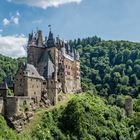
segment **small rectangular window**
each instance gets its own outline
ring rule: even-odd
[[[43,85],[46,85],[46,82],[43,82]]]

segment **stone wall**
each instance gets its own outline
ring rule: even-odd
[[[4,115],[8,118],[12,117],[17,113],[21,111],[23,111],[22,108],[26,103],[29,108],[32,102],[32,99],[28,97],[23,96],[19,97],[13,96],[15,97],[7,97],[5,101],[4,102]]]
[[[5,102],[4,100],[4,115],[8,118],[12,117],[16,112],[17,114],[18,106],[18,101],[16,97],[8,97],[7,97]]]
[[[33,102],[33,100],[29,97],[24,96],[22,97],[16,97],[17,101],[17,112],[23,111],[23,107],[25,104],[29,107],[31,107],[31,105]]]
[[[23,66],[21,66],[18,71],[15,77],[14,82],[14,95],[17,96],[24,96],[24,92],[25,88],[27,88],[25,84],[25,80],[23,74],[23,69],[22,71],[23,67],[22,69]]]
[[[28,63],[34,65],[37,69],[38,67],[38,63],[40,58],[43,54],[46,48],[40,47],[36,47],[32,46],[28,48],[28,52],[27,61]]]
[[[64,76],[63,80],[63,84],[64,83],[62,88],[64,88],[64,92],[67,93],[73,93],[77,92],[81,90],[80,77],[80,61],[75,61],[77,60],[73,61],[66,58],[64,58],[64,73],[63,78]]]
[[[38,102],[41,100],[42,84],[42,81],[40,79],[34,78],[27,78],[27,82],[28,86],[27,91],[27,95],[25,95],[29,97],[33,97],[37,100],[35,101]]]
[[[74,82],[75,88],[75,92],[81,92],[81,84],[80,71],[80,61],[75,61],[75,82],[74,80],[75,84]]]
[[[48,99],[50,100],[51,104],[56,104],[57,103],[57,99],[58,89],[57,82],[56,84],[54,80],[48,80],[48,90],[47,88]]]
[[[32,77],[28,77],[24,76],[24,72],[25,73],[22,69],[22,66],[17,73],[17,74],[14,81],[14,95],[17,96],[25,96],[32,97],[36,98],[37,101],[40,101],[41,97],[41,91],[42,83],[41,79]]]

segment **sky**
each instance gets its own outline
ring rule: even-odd
[[[19,57],[26,56],[26,50],[24,49],[27,44],[28,34],[33,30],[35,31],[40,28],[43,32],[43,36],[48,35],[49,30],[48,26],[50,23],[52,27],[52,31],[56,37],[58,34],[62,39],[67,40],[78,38],[82,38],[89,37],[96,35],[100,37],[105,40],[126,40],[140,42],[140,0],[0,0],[0,53],[7,56],[14,57]]]

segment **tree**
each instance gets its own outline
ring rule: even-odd
[[[139,64],[135,64],[137,65],[134,65],[134,71],[139,79],[140,77],[140,65]]]
[[[129,77],[125,75],[125,76],[122,77],[121,82],[123,85],[128,85],[129,83]]]
[[[117,85],[119,82],[120,84],[121,78],[121,76],[119,72],[114,72],[113,75],[113,79],[112,79],[114,84]]]
[[[128,66],[125,71],[125,72],[127,75],[131,75],[133,71],[131,66]]]
[[[137,74],[132,74],[130,77],[130,85],[136,85],[138,80],[138,79],[136,75]]]
[[[125,110],[126,116],[130,117],[132,115],[133,111],[133,102],[132,97],[129,96],[125,98]]]
[[[123,52],[123,63],[124,63],[128,62],[126,61],[129,60],[131,52],[129,51],[131,50],[125,49]]]

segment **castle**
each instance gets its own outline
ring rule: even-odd
[[[0,86],[0,90],[2,97],[0,97],[0,110],[7,118],[11,117],[21,111],[21,107],[26,104],[31,108],[36,104],[40,103],[43,98],[43,102],[53,105],[57,104],[58,100],[59,93],[77,93],[81,91],[80,78],[80,65],[79,54],[74,47],[69,45],[69,43],[63,41],[58,37],[54,38],[53,34],[50,27],[50,31],[48,37],[45,37],[44,41],[42,35],[42,30],[39,30],[35,33],[32,32],[29,36],[27,48],[27,62],[21,65],[18,70],[14,80],[14,96],[8,96],[8,87],[6,83]]]

